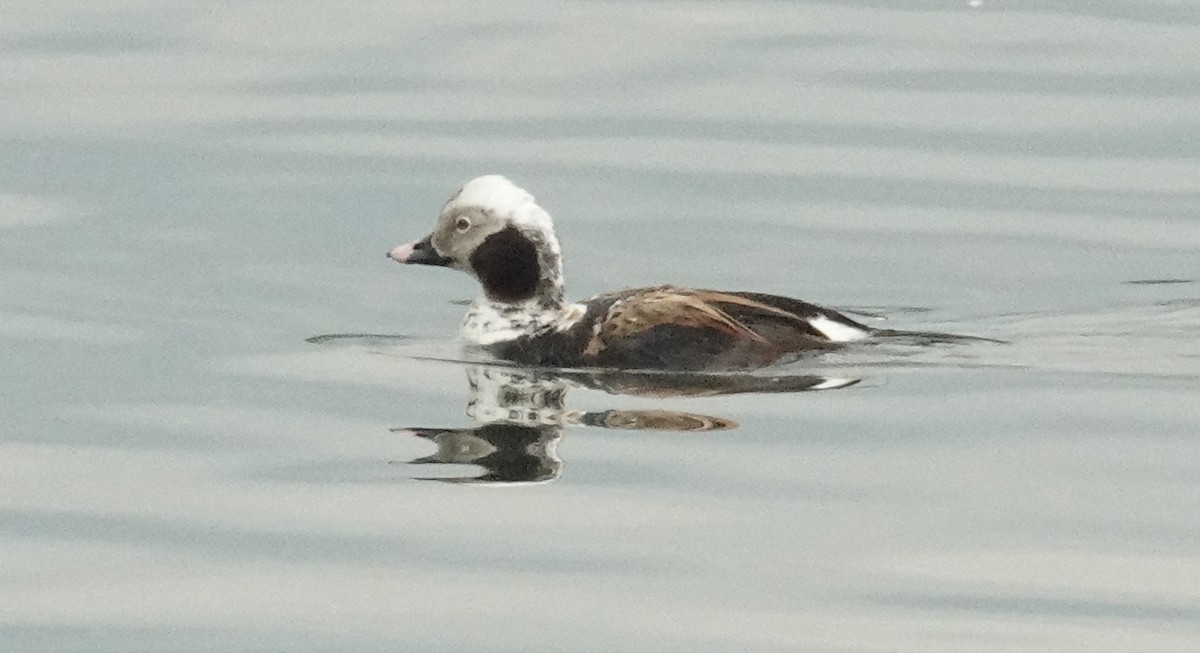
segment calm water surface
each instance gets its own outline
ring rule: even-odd
[[[1200,61],[1200,9],[1192,2],[866,2],[166,3],[124,1],[20,3],[0,8],[0,650],[29,651],[1194,651],[1200,648]],[[427,233],[442,202],[467,178],[501,172],[532,190],[558,221],[572,295],[663,282],[782,293],[870,314],[878,325],[969,333],[1008,341],[940,346],[894,343],[795,362],[750,380],[716,380],[728,390],[790,390],[682,397],[652,379],[581,379],[462,364],[450,336],[475,288],[463,275],[395,266],[382,257],[390,246]]]

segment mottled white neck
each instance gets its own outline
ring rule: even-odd
[[[561,301],[546,304],[545,299],[534,298],[518,303],[505,303],[492,301],[483,296],[472,303],[460,328],[460,335],[467,343],[483,346],[568,329],[582,318],[587,309],[581,304],[568,304]]]

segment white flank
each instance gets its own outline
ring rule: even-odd
[[[828,378],[823,381],[810,387],[809,390],[825,390],[842,388],[856,383],[861,379],[853,378]]]
[[[866,330],[836,321],[823,315],[808,319],[811,325],[823,334],[832,342],[850,342],[864,339],[871,335]]]

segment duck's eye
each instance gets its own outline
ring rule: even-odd
[[[471,222],[470,219],[464,216],[461,216],[457,218],[455,225],[456,231],[460,233],[466,232],[471,226]]]

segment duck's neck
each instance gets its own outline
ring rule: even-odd
[[[552,258],[543,259],[542,273],[532,294],[516,301],[505,301],[496,297],[495,293],[486,292],[472,303],[462,325],[461,334],[469,343],[480,345],[488,345],[568,328],[582,316],[586,309],[581,305],[568,303],[564,297],[561,267],[556,252]]]
[[[470,262],[475,275],[482,285],[484,294],[472,304],[460,332],[469,343],[487,345],[567,327],[580,317],[580,306],[568,304],[565,299],[560,249],[552,230],[521,229],[511,226],[488,237],[473,253]]]
[[[472,303],[462,324],[460,334],[468,343],[485,346],[566,329],[580,319],[587,310],[581,304],[569,304],[562,299],[561,287],[557,294],[551,296],[531,298],[520,302],[499,302],[482,295]]]
[[[551,231],[532,229],[521,229],[511,225],[486,238],[472,253],[469,262],[471,271],[483,287],[484,294],[489,301],[499,304],[525,305],[533,302],[547,306],[559,305],[563,300],[563,289],[561,256],[557,240]]]
[[[554,248],[538,252],[539,276],[533,295],[521,303],[537,305],[545,310],[552,311],[561,309],[565,304],[563,275],[560,255],[556,243]]]

